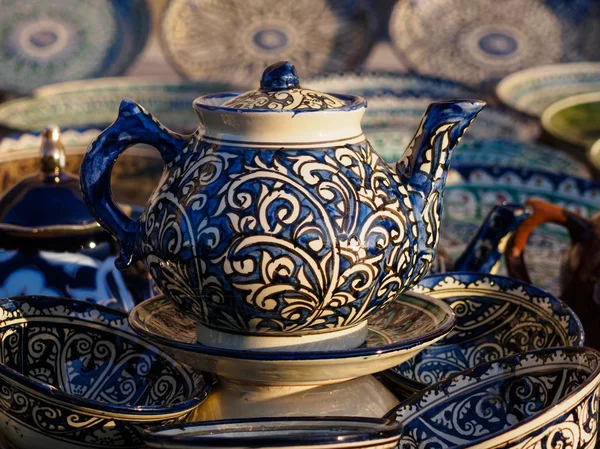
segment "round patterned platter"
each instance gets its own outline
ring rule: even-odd
[[[145,44],[150,25],[150,14],[145,0],[110,0],[106,1],[84,0],[62,0],[57,2],[42,0],[0,0],[1,17],[0,22],[0,32],[3,37],[0,47],[0,88],[22,94],[28,93],[40,86],[56,82],[122,74],[131,65]]]
[[[449,174],[444,196],[444,210],[440,234],[440,244],[454,261],[459,257],[491,208],[497,203],[506,202],[523,203],[528,197],[540,197],[588,218],[595,214],[600,208],[600,185],[588,180],[572,177],[565,175],[533,170],[504,167],[474,166],[456,166]],[[569,236],[563,228],[555,225],[549,224],[540,227],[533,232],[528,243],[525,259],[534,284],[555,295],[560,295],[560,289],[558,276],[563,254],[570,244]],[[504,260],[502,261],[497,274],[505,274]]]
[[[594,92],[565,98],[553,104],[544,111],[541,120],[544,130],[551,136],[559,141],[567,143],[580,148],[587,149],[593,145],[600,137],[600,92]]]
[[[504,78],[496,88],[496,95],[505,105],[531,116],[540,117],[546,108],[552,104],[564,98],[576,95],[600,90],[600,63],[587,62],[581,63],[554,64],[529,68],[512,74]]]
[[[149,299],[138,305],[131,313],[129,318],[132,328],[144,338],[160,347],[179,361],[201,371],[208,371],[229,379],[235,379],[262,384],[313,384],[353,378],[382,371],[413,357],[420,351],[446,335],[454,326],[454,315],[450,307],[441,301],[414,293],[406,293],[369,319],[369,331],[365,345],[355,349],[323,351],[285,352],[235,350],[211,347],[196,343],[196,324],[178,310],[172,302],[160,296]]]
[[[464,371],[418,393],[401,404],[388,415],[404,426],[398,447],[432,449],[473,449],[594,448],[597,440],[598,409],[600,377],[600,353],[590,348],[562,347],[532,351],[511,356]]]
[[[125,313],[83,302],[43,296],[24,296],[0,300],[0,433],[18,447],[101,448],[117,447],[130,448],[142,446],[141,433],[143,426],[175,424],[185,418],[208,394],[210,388],[203,376],[179,364],[154,346],[140,339],[130,330]]]
[[[409,391],[418,391],[451,375],[479,364],[526,351],[557,346],[583,346],[584,334],[582,325],[574,312],[558,299],[535,287],[513,279],[485,274],[456,272],[430,276],[422,280],[414,290],[444,301],[452,307],[456,315],[456,326],[445,338],[421,352],[414,358],[388,371],[390,376]]]
[[[246,86],[259,77],[264,67],[278,60],[290,60],[297,66],[301,74],[307,75],[330,71],[343,71],[352,69],[361,63],[367,55],[374,41],[375,16],[368,2],[361,0],[300,0],[284,2],[277,0],[255,0],[248,2],[237,2],[217,0],[172,0],[163,13],[160,34],[162,47],[174,68],[187,79],[225,80]]]
[[[399,0],[394,7],[389,26],[391,40],[401,59],[418,73],[452,78],[471,86],[478,86],[491,90],[495,82],[508,74],[527,67],[560,62],[594,60],[600,56],[597,44],[599,33],[597,3],[591,0],[580,0],[567,2],[551,0],[505,0],[501,2],[494,0]]]
[[[164,124],[175,131],[192,133],[200,124],[192,105],[194,99],[201,95],[214,92],[233,90],[232,85],[219,83],[185,82],[173,80],[130,77],[132,78],[107,78],[95,80],[70,82],[57,84],[38,89],[32,98],[14,100],[0,105],[0,125],[17,130],[38,132],[50,122],[62,128],[90,128],[103,129],[115,120],[121,100],[125,97],[130,97],[146,107],[150,108]],[[94,139],[86,136],[85,147]]]

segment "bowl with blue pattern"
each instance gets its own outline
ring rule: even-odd
[[[208,395],[209,387],[203,376],[176,362],[154,346],[135,336],[129,327],[126,314],[115,310],[78,301],[52,297],[24,296],[0,300],[0,431],[9,443],[21,448],[59,447],[64,448],[142,447],[141,432],[147,426],[174,424],[184,419]]]
[[[404,449],[410,448],[429,449],[552,448],[595,448],[597,439],[598,404],[600,384],[600,353],[592,349],[580,347],[558,347],[517,354],[464,371],[428,388],[403,402],[387,416],[395,418],[404,428],[398,447]]]
[[[443,301],[451,307],[456,314],[456,325],[447,336],[419,353],[413,358],[393,368],[386,373],[403,391],[411,392],[419,391],[456,373],[480,364],[523,352],[557,346],[582,346],[584,342],[584,329],[579,319],[565,303],[540,289],[520,281],[505,277],[479,273],[459,272],[442,273],[425,277],[414,290]]]

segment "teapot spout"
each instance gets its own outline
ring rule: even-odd
[[[413,207],[417,207],[421,203],[429,198],[432,193],[442,191],[455,147],[472,121],[485,106],[485,102],[477,100],[460,100],[452,101],[435,102],[429,105],[411,142],[397,165],[397,171],[404,185],[408,186],[409,192],[419,201],[413,202]]]

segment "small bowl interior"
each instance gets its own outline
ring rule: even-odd
[[[18,372],[33,381],[49,385],[63,392],[85,400],[120,406],[153,406],[166,407],[190,400],[199,395],[198,387],[191,374],[153,347],[129,333],[103,325],[101,316],[96,315],[97,323],[58,316],[33,316],[23,317],[18,315],[4,319],[0,325],[0,348],[1,362],[7,367]],[[89,316],[94,321],[94,313]]]
[[[503,433],[541,415],[573,394],[581,387],[598,377],[598,357],[584,348],[564,348],[556,350],[533,351],[527,354],[515,356],[487,365],[483,365],[426,390],[401,404],[395,412],[397,421],[405,427],[399,446],[414,447],[409,444],[418,435],[419,447],[435,447],[440,449],[465,447]],[[581,405],[582,409],[596,406],[590,403]]]
[[[571,97],[561,101],[548,108],[544,113],[542,118],[542,122],[546,131],[556,138],[571,144],[587,148],[600,138],[600,93],[580,95],[581,100],[577,101],[577,97]]]

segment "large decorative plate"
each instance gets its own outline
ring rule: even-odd
[[[403,434],[397,447],[427,449],[530,449],[594,449],[597,439],[598,407],[600,376],[600,352],[587,348],[562,347],[533,351],[511,356],[464,371],[411,397],[390,413],[403,427]]]
[[[152,110],[158,119],[168,127],[177,132],[193,132],[200,124],[192,105],[194,99],[204,94],[215,92],[233,90],[232,85],[219,83],[184,82],[173,80],[130,77],[132,78],[107,78],[95,80],[70,82],[57,84],[38,89],[32,98],[14,100],[0,105],[0,125],[20,131],[39,131],[51,123],[63,128],[90,128],[103,129],[114,121],[121,101],[125,97],[131,98],[145,107]]]
[[[279,60],[288,60],[294,63],[301,74],[307,75],[325,72],[350,70],[359,65],[367,55],[374,41],[375,15],[365,0],[297,0],[293,1],[259,0],[238,2],[219,0],[172,0],[164,12],[160,32],[161,44],[173,67],[185,78],[220,81],[224,80],[243,85],[260,78],[263,68]]]
[[[554,64],[529,68],[512,74],[504,78],[496,87],[496,96],[507,106],[533,117],[541,117],[544,110],[554,103],[564,98],[589,92],[600,91],[600,63],[587,62],[583,63]]]
[[[414,293],[408,293],[402,295],[369,319],[369,330],[366,343],[359,348],[342,350],[318,351],[253,351],[216,348],[197,343],[196,332],[196,323],[179,311],[172,302],[162,296],[151,298],[135,307],[129,318],[132,328],[145,339],[154,343],[177,360],[198,370],[211,372],[228,379],[238,379],[245,382],[272,385],[313,385],[346,379],[351,379],[382,371],[413,357],[420,351],[446,335],[454,325],[454,314],[449,306],[442,301]]]
[[[418,391],[451,375],[480,364],[523,352],[557,346],[583,346],[584,340],[583,326],[573,311],[562,301],[535,287],[511,278],[478,273],[455,272],[425,277],[414,290],[444,301],[452,307],[456,315],[456,325],[446,337],[422,351],[415,357],[385,373],[409,391]]]
[[[541,120],[544,130],[555,139],[583,149],[587,149],[593,145],[600,137],[600,91],[565,98],[553,104],[544,111]]]
[[[495,82],[510,73],[531,66],[571,61],[596,60],[600,55],[600,50],[597,44],[599,33],[597,3],[591,0],[580,0],[567,2],[551,0],[477,0],[399,0],[395,6],[389,23],[390,37],[402,60],[416,71],[423,74],[448,77],[472,86],[480,86],[491,90]]]
[[[88,0],[62,0],[58,1],[36,0],[1,0],[0,32],[3,37],[0,46],[0,88],[23,94],[28,93],[40,86],[56,82],[122,74],[130,66],[145,44],[150,29],[150,14],[145,0],[108,0],[104,1]]]
[[[503,167],[467,166],[458,166],[450,172],[444,194],[444,209],[440,234],[440,244],[454,260],[460,255],[493,205],[504,201],[521,203],[530,197],[540,197],[589,218],[600,209],[600,185],[588,180],[541,171]],[[539,227],[530,237],[525,255],[526,261],[534,284],[555,295],[561,294],[558,277],[562,256],[570,241],[568,235],[563,228],[552,224]],[[503,261],[497,274],[506,274]]]

